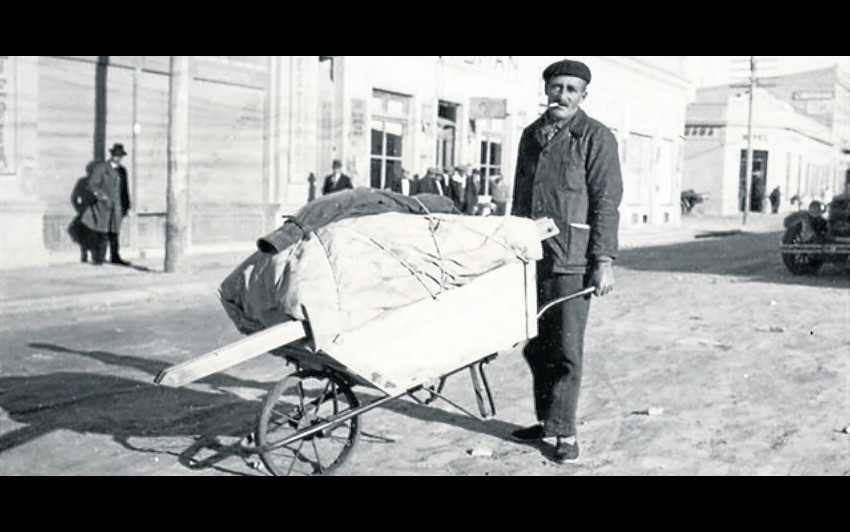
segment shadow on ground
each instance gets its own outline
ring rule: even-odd
[[[815,275],[792,275],[784,265],[779,249],[782,232],[751,233],[743,232],[705,233],[691,241],[669,245],[649,246],[622,250],[617,260],[618,267],[630,270],[712,274],[745,277],[751,281],[826,287],[850,287],[850,269],[845,265],[827,263]]]
[[[32,348],[83,355],[107,364],[137,369],[152,375],[150,381],[88,373],[62,372],[33,376],[0,376],[0,406],[12,420],[25,426],[0,434],[0,453],[28,442],[56,430],[66,430],[107,435],[125,448],[135,451],[177,455],[181,464],[191,470],[211,467],[235,474],[242,473],[217,467],[218,463],[232,455],[247,459],[254,454],[253,449],[241,445],[242,440],[254,430],[260,403],[228,392],[229,387],[254,388],[266,392],[268,383],[246,380],[222,374],[213,375],[199,381],[217,389],[211,392],[161,386],[153,384],[153,377],[169,365],[162,362],[101,351],[82,351],[46,343],[29,343]],[[130,443],[132,438],[166,438],[171,437],[192,437],[195,443],[180,453],[157,449],[144,449]],[[237,443],[226,445],[221,443],[221,438],[237,438]]]
[[[213,469],[233,475],[262,475],[262,471],[251,472],[258,460],[255,447],[247,442],[255,429],[262,398],[268,388],[268,383],[246,380],[224,374],[216,374],[197,381],[215,387],[215,391],[165,387],[153,384],[153,377],[169,365],[160,361],[101,351],[77,350],[54,344],[33,342],[28,344],[30,348],[82,355],[106,364],[139,370],[151,376],[150,381],[99,374],[66,371],[34,376],[0,376],[0,406],[20,427],[0,433],[0,453],[27,443],[56,430],[106,435],[125,448],[134,452],[173,455],[183,467],[192,470]],[[470,432],[506,440],[517,425],[492,418],[486,420],[469,415],[442,401],[426,405],[403,396],[377,407],[420,421],[426,431],[430,422],[451,425]],[[132,441],[141,438],[188,438],[192,438],[192,444],[180,451],[168,450],[162,442],[150,443],[146,448]],[[406,444],[369,431],[368,410],[364,415],[363,437],[376,443]],[[227,389],[251,387],[263,392],[258,400],[248,400],[231,393]],[[377,391],[363,387],[355,390],[362,403],[381,397]],[[242,460],[248,468],[241,471],[225,466],[221,462],[235,457]],[[453,397],[472,412],[478,411],[467,403],[474,397],[471,387],[466,397]]]

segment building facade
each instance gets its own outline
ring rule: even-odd
[[[828,200],[843,187],[845,165],[839,139],[825,123],[800,113],[789,103],[777,97],[766,89],[757,87],[754,92],[752,105],[751,172],[748,195],[745,191],[749,120],[749,90],[726,85],[697,89],[695,101],[688,105],[685,130],[686,144],[682,189],[692,189],[708,198],[702,208],[705,213],[725,215],[743,211],[745,197],[749,197],[748,212],[763,212],[770,209],[767,196],[778,186],[781,193],[780,211],[785,211],[804,206],[812,199]],[[800,197],[800,203],[791,204],[793,196]]]
[[[841,149],[850,151],[850,69],[850,61],[845,69],[841,64],[832,67],[782,76],[766,77],[763,82],[769,92],[780,99],[791,104],[796,111],[826,126],[830,131]]]
[[[91,160],[102,160],[112,143],[122,142],[129,153],[124,162],[130,176],[132,209],[121,230],[122,246],[128,254],[164,251],[168,170],[168,154],[170,57],[164,56],[9,56],[0,58],[2,125],[0,180],[0,269],[73,260],[75,246],[65,231],[74,213],[69,199],[72,188]],[[278,225],[281,205],[303,204],[308,198],[308,175],[316,168],[319,62],[316,57],[200,57],[190,57],[189,114],[189,247],[195,251],[214,250],[240,243],[246,245]]]
[[[334,159],[340,159],[355,185],[382,188],[401,167],[421,176],[431,166],[473,165],[486,176],[503,175],[511,188],[520,134],[546,107],[541,70],[560,57],[522,56],[276,56],[252,57],[192,56],[189,61],[189,253],[252,245],[257,237],[279,226],[283,214],[292,214],[318,193]],[[0,58],[0,268],[70,261],[77,256],[65,230],[74,213],[68,195],[90,161],[104,158],[111,143],[122,142],[130,153],[124,160],[130,174],[132,209],[122,228],[123,250],[153,254],[164,249],[167,187],[170,58],[161,56],[8,56]],[[587,57],[574,57],[588,63],[594,75],[584,109],[611,128],[618,138],[625,185],[621,225],[678,224],[684,146],[682,135],[689,87],[684,75],[684,57]]]
[[[357,185],[383,186],[388,175],[402,167],[421,176],[430,165],[448,168],[458,163],[480,167],[482,175],[502,174],[510,189],[513,183],[517,147],[522,130],[544,112],[546,101],[541,74],[546,65],[563,57],[528,56],[382,57],[348,57],[334,57],[335,99],[324,100],[333,117],[325,122],[336,125],[331,148],[325,150],[323,172],[329,172],[331,158],[340,158]],[[611,128],[618,140],[624,179],[624,197],[621,210],[623,226],[677,224],[680,220],[679,196],[681,184],[684,141],[681,135],[690,84],[684,75],[684,57],[620,57],[574,56],[590,66],[593,76],[583,108]]]

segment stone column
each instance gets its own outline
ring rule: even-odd
[[[38,69],[38,57],[0,56],[0,269],[6,269],[44,265],[49,262],[49,254],[43,242],[43,217],[46,207],[36,196],[34,184],[39,176],[37,161]]]

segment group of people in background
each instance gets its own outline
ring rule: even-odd
[[[404,169],[387,179],[385,189],[409,196],[424,193],[436,194],[450,198],[459,212],[470,215],[506,215],[508,200],[508,190],[501,175],[494,175],[485,180],[478,169],[467,166],[456,166],[452,169],[428,168],[424,176],[411,175],[409,171]],[[341,160],[333,160],[333,172],[325,177],[321,194],[326,195],[336,191],[353,188],[352,179],[342,172]]]

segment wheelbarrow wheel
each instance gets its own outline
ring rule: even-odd
[[[265,397],[258,422],[257,435],[258,451],[263,462],[274,476],[330,475],[345,462],[357,443],[360,432],[359,415],[337,422],[338,415],[359,406],[359,402],[353,392],[349,383],[339,376],[332,373],[310,370],[305,370],[290,375],[278,382]]]

